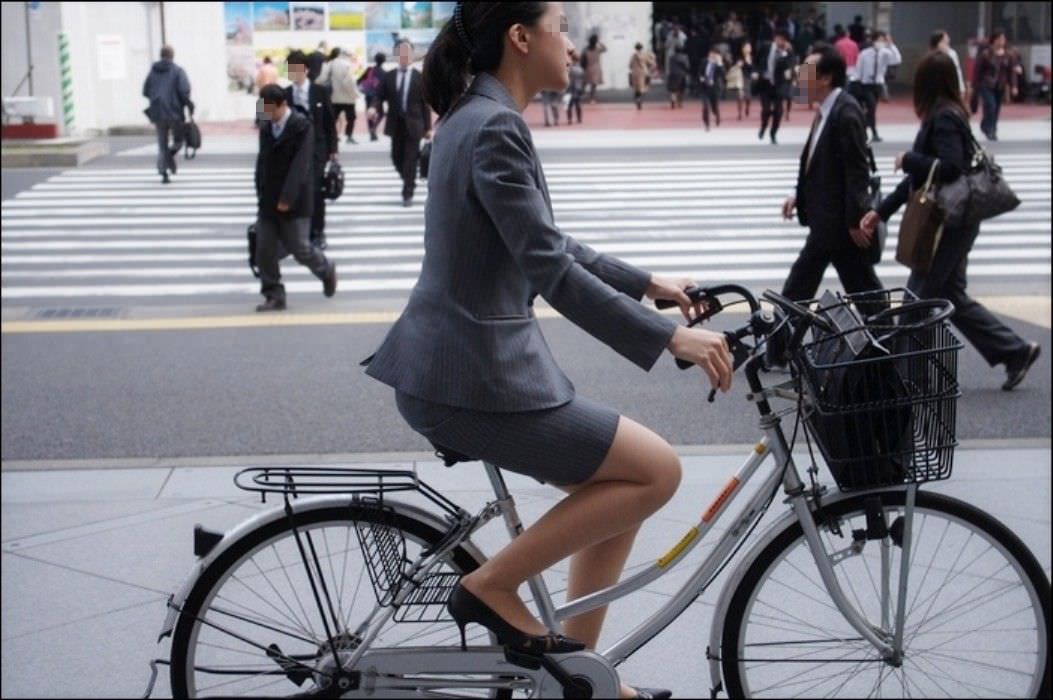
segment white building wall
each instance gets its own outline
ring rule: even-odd
[[[649,48],[652,29],[653,2],[566,2],[564,5],[569,24],[569,35],[580,52],[584,49],[591,34],[597,34],[608,50],[602,57],[604,84],[598,89],[629,89],[628,74],[628,64],[637,42]]]
[[[141,95],[142,84],[162,45],[159,2],[43,2],[31,17],[34,60],[34,93],[54,98],[56,123],[62,124],[61,95],[57,41],[60,30],[67,33],[70,43],[75,111],[75,133],[96,134],[116,126],[144,126],[148,123],[142,111],[148,105]],[[252,120],[256,98],[245,93],[233,93],[228,90],[223,2],[164,2],[166,39],[175,49],[175,62],[186,70],[197,109],[195,116],[200,121]],[[596,32],[609,50],[602,57],[605,89],[628,88],[628,63],[637,41],[648,45],[652,24],[652,2],[566,2],[570,36],[579,49],[584,48],[588,36]],[[24,3],[3,2],[3,94],[10,95],[26,70]],[[100,65],[99,37],[119,36],[124,43],[120,58],[112,56],[108,67],[123,63],[119,77],[107,77]]]

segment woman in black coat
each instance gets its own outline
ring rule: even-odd
[[[911,191],[924,186],[934,160],[939,160],[934,179],[939,185],[956,181],[968,168],[974,154],[974,143],[954,64],[950,57],[940,51],[932,51],[919,63],[914,80],[914,109],[923,123],[911,150],[897,155],[894,168],[903,170],[907,175],[897,188],[882,202],[878,210],[867,212],[859,226],[870,235],[875,229],[879,218],[886,222],[908,199]],[[954,303],[955,312],[951,320],[991,366],[1005,364],[1008,376],[1002,388],[1010,391],[1020,382],[1039,355],[1040,346],[1019,336],[967,293],[966,271],[969,253],[979,232],[979,223],[959,228],[945,228],[938,248],[928,272],[911,271],[907,287],[921,299],[944,298]]]

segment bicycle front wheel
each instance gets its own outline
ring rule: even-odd
[[[1050,659],[1048,651],[1050,583],[1035,558],[1019,538],[993,517],[963,502],[938,494],[918,491],[914,514],[901,665],[892,666],[846,622],[823,586],[800,524],[794,521],[754,559],[729,605],[722,634],[722,669],[730,697],[1048,697],[1050,693]],[[816,516],[819,533],[845,595],[881,637],[892,639],[898,599],[904,490],[857,496],[822,508]],[[867,498],[879,500],[890,535],[881,539],[867,540]]]
[[[384,515],[374,507],[354,505],[304,510],[251,531],[210,564],[188,594],[175,628],[172,645],[171,686],[175,698],[208,696],[281,697],[305,694],[326,694],[330,678],[362,641],[363,624],[373,618],[378,605],[366,560],[378,553],[363,550],[355,533],[356,526],[380,526],[406,541],[405,561],[412,561],[441,542],[445,534],[418,520],[399,513]],[[374,647],[449,646],[461,642],[453,620],[441,619],[420,623],[388,623],[373,642]],[[459,576],[474,570],[480,564],[466,548],[457,546],[440,566],[439,573]],[[491,634],[477,631],[475,643],[492,644]]]

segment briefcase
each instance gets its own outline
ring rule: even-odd
[[[939,245],[943,232],[944,215],[936,199],[932,183],[939,161],[935,159],[925,184],[921,189],[912,192],[900,225],[896,256],[896,260],[916,272],[924,273],[928,272]]]

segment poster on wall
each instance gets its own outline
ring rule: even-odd
[[[329,30],[336,31],[355,30],[360,31],[365,29],[365,2],[335,2],[329,4]]]
[[[396,61],[393,46],[400,37],[408,38],[414,46],[414,61],[422,61],[440,29],[452,16],[456,2],[332,2],[304,1],[282,2],[267,1],[263,2],[224,2],[224,25],[227,62],[228,89],[232,92],[254,93],[256,74],[266,58],[270,58],[283,85],[287,76],[285,59],[291,49],[313,52],[323,40],[331,48],[338,47],[350,57],[355,71],[359,72],[372,62],[376,53],[383,53],[388,62]]]

